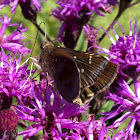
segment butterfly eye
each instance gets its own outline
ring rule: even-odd
[[[42,50],[47,46],[51,43],[50,42],[44,41],[43,41],[40,46],[41,50]]]

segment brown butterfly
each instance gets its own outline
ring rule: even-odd
[[[116,76],[118,68],[117,65],[108,60],[102,56],[93,54],[89,54],[84,52],[77,51],[66,48],[59,47],[55,46],[52,42],[43,42],[41,46],[42,50],[42,51],[39,62],[43,72],[48,72],[54,81],[57,89],[64,99],[69,102],[77,102],[80,104],[89,102],[93,97],[95,93],[99,93],[103,91],[109,87],[114,80]],[[92,90],[90,90],[90,87],[92,87]]]

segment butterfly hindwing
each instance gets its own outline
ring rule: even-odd
[[[99,55],[91,54],[86,53],[82,52],[73,51],[73,53],[69,52],[70,54],[74,56],[75,62],[77,65],[77,67],[79,70],[81,84],[80,85],[80,90],[81,90],[80,94],[78,98],[80,98],[81,99],[83,103],[85,103],[93,98],[94,94],[99,93],[103,91],[110,86],[113,81],[115,78],[118,70],[117,65],[116,65],[110,61],[103,57]],[[89,91],[90,89],[90,93]]]
[[[115,77],[117,72],[117,66],[113,63],[105,58],[101,56],[92,54],[88,54],[80,52],[82,55],[83,53],[82,60],[81,57],[77,56],[76,63],[78,67],[80,70],[80,75],[82,87],[83,89],[91,86],[95,86],[94,91],[92,92],[97,93],[102,92],[104,89],[105,88],[109,86],[112,82],[112,81]],[[79,55],[78,53],[77,55]]]

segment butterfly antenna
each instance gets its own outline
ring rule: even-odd
[[[21,30],[17,29],[16,28],[17,31],[23,34],[28,37],[33,38],[31,39],[35,39],[35,38],[22,32]]]
[[[45,40],[47,39],[46,36],[47,38],[46,31],[46,23],[45,26]],[[50,40],[50,39],[49,38],[49,40]]]
[[[33,24],[37,27],[38,31],[40,31],[40,33],[41,33],[45,36],[45,40],[49,40],[48,41],[53,43],[51,39],[46,35],[46,24],[43,22],[42,21],[39,25],[36,23]],[[40,27],[42,23],[45,25],[45,33]]]
[[[35,40],[31,54],[31,56],[34,50],[37,39],[39,31],[39,30],[38,28],[37,33],[35,39]],[[39,25],[39,27],[40,27],[43,22],[42,21]],[[45,23],[44,22],[44,24],[45,24]]]

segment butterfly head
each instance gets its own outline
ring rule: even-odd
[[[42,42],[40,48],[41,46],[41,50],[46,50],[47,48],[48,51],[54,49],[54,47],[55,47],[53,43],[49,41],[44,41]]]
[[[41,44],[41,46],[42,52],[40,56],[39,63],[41,67],[43,72],[48,72],[50,68],[50,62],[52,65],[53,67],[53,63],[54,59],[52,58],[53,56],[53,52],[57,50],[55,49],[58,48],[58,47],[54,45],[51,41],[43,41]],[[50,71],[49,73],[51,73]]]

